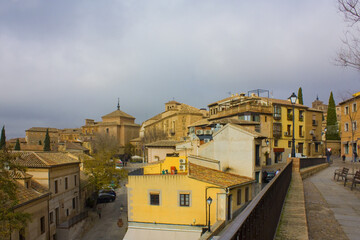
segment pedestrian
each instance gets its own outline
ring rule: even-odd
[[[327,162],[330,163],[330,162],[331,150],[330,152],[327,148],[326,150],[326,154]]]
[[[344,153],[342,156],[342,160],[345,164],[345,159],[346,157]]]
[[[358,161],[357,160],[357,153],[358,152],[354,151],[354,162]]]
[[[263,182],[266,182],[266,179],[268,174],[266,170],[263,172]]]
[[[101,218],[101,207],[99,204],[97,207],[97,213],[99,217],[100,220]]]
[[[280,171],[280,169],[278,169],[275,174],[276,175],[278,175]]]

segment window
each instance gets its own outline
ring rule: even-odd
[[[274,141],[274,147],[278,147],[278,140],[276,138]]]
[[[357,104],[355,103],[353,103],[352,107],[352,111],[355,112],[357,112]]]
[[[45,233],[45,217],[41,217],[40,220],[40,228],[41,234]]]
[[[274,114],[273,116],[275,120],[280,120],[281,118],[281,106],[277,105],[274,105]]]
[[[237,205],[241,205],[241,189],[238,189],[237,192]]]
[[[74,210],[76,207],[76,199],[74,197],[72,200],[72,206]]]
[[[66,216],[69,216],[69,209],[66,209]]]
[[[160,205],[160,194],[158,193],[150,193],[150,205],[158,205],[156,206]]]
[[[59,212],[59,208],[55,208],[55,213],[56,225],[59,225],[59,218],[60,220]]]
[[[77,175],[74,175],[74,185],[77,186]]]
[[[347,142],[344,146],[344,150],[345,154],[349,154],[349,145]]]
[[[58,182],[56,179],[54,182],[55,194],[58,193]]]
[[[50,212],[49,217],[49,221],[51,225],[54,221],[54,217],[53,214],[54,216],[53,212]]]
[[[347,132],[349,131],[349,124],[347,123],[345,123],[344,127],[344,131]]]
[[[347,106],[346,105],[344,111],[345,115],[348,115],[349,113],[349,107]]]
[[[69,178],[65,177],[65,190],[68,189],[68,179]]]
[[[266,115],[264,121],[267,122],[267,117]]]
[[[288,148],[291,148],[292,144],[292,141],[288,141]]]
[[[189,207],[190,205],[190,194],[180,194],[180,206],[185,206]]]
[[[319,152],[319,143],[315,143],[315,152]]]
[[[300,125],[299,128],[299,136],[302,137],[304,136],[303,131],[303,126]]]
[[[248,202],[249,200],[249,187],[246,187],[245,190],[245,202]]]
[[[106,133],[109,133],[109,128],[106,128]]]
[[[357,123],[358,122],[354,121],[352,123],[352,130],[356,130],[357,128]]]

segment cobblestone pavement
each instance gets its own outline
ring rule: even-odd
[[[127,198],[126,187],[124,187],[124,183],[122,183],[122,187],[116,190],[117,194],[117,198],[114,202],[106,203],[101,204],[102,208],[101,219],[96,216],[96,212],[91,212],[92,217],[93,219],[92,226],[87,232],[83,234],[81,240],[105,240],[122,239],[125,235],[127,228]],[[117,222],[120,217],[124,224],[122,228],[118,227]]]
[[[360,193],[359,186],[355,190],[351,191],[349,186],[343,187],[343,181],[336,182],[333,178],[333,174],[336,169],[341,168],[345,166],[351,169],[357,170],[360,166],[359,163],[344,163],[336,157],[333,164],[328,168],[308,178],[303,181],[309,234],[309,239],[359,239],[360,233]]]

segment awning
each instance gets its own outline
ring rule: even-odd
[[[275,148],[274,147],[273,152],[284,152],[284,148]]]

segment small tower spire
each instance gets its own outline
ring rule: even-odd
[[[117,110],[120,110],[120,102],[118,97],[118,101]]]
[[[316,100],[319,100],[318,94]]]

